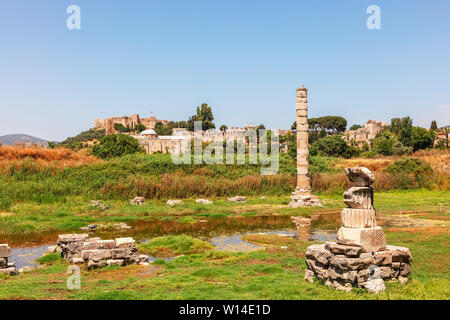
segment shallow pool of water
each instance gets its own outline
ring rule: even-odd
[[[301,240],[318,241],[322,242],[335,240],[337,231],[341,225],[339,212],[329,214],[311,216],[311,227],[300,230],[296,230],[289,216],[271,216],[237,217],[222,219],[201,220],[191,224],[181,223],[174,221],[138,221],[131,223],[133,230],[122,232],[102,232],[92,233],[91,236],[101,237],[103,239],[111,239],[128,236],[133,237],[138,242],[144,242],[153,237],[170,234],[185,234],[208,241],[214,245],[217,250],[230,251],[250,251],[259,250],[262,246],[243,241],[243,236],[252,233],[267,233],[288,236]],[[11,245],[12,251],[10,262],[14,262],[18,268],[37,266],[35,260],[40,257],[46,252],[48,247],[56,243],[57,234],[51,235],[46,234],[39,238],[28,238],[26,243],[22,243],[16,238]],[[425,226],[426,222],[417,221],[403,217],[389,217],[385,216],[377,218],[383,227]],[[157,259],[149,256],[150,262]]]

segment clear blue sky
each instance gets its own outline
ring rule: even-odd
[[[393,117],[411,115],[416,125],[428,127],[431,120],[436,119],[439,126],[450,124],[450,1],[446,0],[372,0],[316,1],[212,0],[146,1],[92,0],[0,0],[0,134],[24,133],[51,140],[60,140],[92,127],[94,118],[138,113],[142,116],[154,115],[161,119],[184,120],[204,101],[211,105],[218,125],[244,125],[248,123],[262,123],[271,128],[289,128],[295,117],[295,89],[303,84],[309,88],[310,116],[337,115],[345,117],[350,125],[372,119],[388,121]],[[66,7],[75,3],[81,7],[81,30],[70,31],[66,27]],[[371,31],[366,28],[366,8],[372,4],[380,5],[382,30]]]

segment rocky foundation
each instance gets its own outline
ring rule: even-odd
[[[396,279],[405,285],[408,281],[408,277],[411,272],[411,265],[412,257],[408,248],[387,245],[384,233],[381,227],[377,226],[373,195],[371,184],[375,181],[375,177],[369,169],[362,167],[345,169],[347,177],[357,185],[349,189],[344,194],[344,201],[348,207],[343,210],[341,214],[342,226],[337,233],[336,242],[330,242],[320,245],[313,245],[308,247],[306,253],[306,260],[307,268],[305,276],[306,280],[312,282],[315,277],[323,280],[326,284],[334,287],[339,290],[350,291],[353,287],[364,288],[373,293],[378,293],[385,290],[385,281]]]
[[[13,263],[9,263],[8,260],[11,254],[11,250],[8,244],[0,244],[0,274],[16,275],[18,272],[16,267]]]
[[[313,282],[314,277],[323,280],[326,285],[332,286],[338,290],[349,291],[354,287],[365,288],[370,292],[377,293],[385,290],[385,286],[384,281],[396,279],[403,284],[408,283],[408,276],[411,271],[411,265],[412,257],[408,248],[395,246],[389,246],[384,250],[371,253],[364,253],[360,247],[341,245],[334,242],[328,242],[324,244],[308,246],[306,253],[306,258],[307,270],[304,278],[309,282]]]
[[[75,264],[80,264],[87,263],[88,269],[91,269],[114,265],[120,266],[133,265],[144,265],[148,264],[148,256],[139,254],[133,238],[117,238],[114,240],[102,240],[99,238],[89,238],[88,234],[67,234],[63,235],[59,235],[57,245],[59,249],[55,248],[55,251],[60,251],[62,257],[68,261]]]

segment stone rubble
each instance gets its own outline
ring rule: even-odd
[[[182,205],[183,203],[183,201],[181,200],[173,200],[169,199],[167,202],[167,205],[172,206],[178,205]]]
[[[141,206],[145,204],[145,198],[143,197],[138,197],[140,196],[136,197],[130,200],[130,204],[133,205],[139,205]]]
[[[101,202],[100,200],[91,200],[90,203],[91,207],[98,208],[103,209],[101,210],[105,210],[109,209],[109,207]]]
[[[411,270],[412,257],[409,248],[387,245],[382,227],[377,226],[376,219],[376,212],[373,206],[373,190],[371,185],[375,180],[375,176],[366,168],[347,168],[345,172],[350,181],[354,182],[356,186],[349,189],[344,193],[344,202],[349,206],[343,210],[341,215],[342,225],[337,234],[336,242],[327,242],[323,244],[312,245],[308,247],[305,255],[307,268],[305,275],[305,280],[311,282],[316,278],[322,279],[326,285],[333,286],[336,290],[349,291],[354,287],[367,289],[371,293],[379,293],[385,290],[385,281],[396,279],[402,284],[406,284]],[[293,219],[294,224],[300,223]]]
[[[196,203],[201,204],[209,205],[213,203],[212,201],[205,199],[198,199],[197,198]]]
[[[11,250],[8,244],[0,244],[0,274],[14,275],[18,274],[17,268],[16,267],[13,263],[9,263],[8,260],[11,254]]]
[[[237,196],[235,197],[231,197],[227,199],[230,202],[244,202],[246,201],[246,197],[244,196]]]
[[[100,268],[106,266],[116,265],[118,266],[135,265],[139,264],[144,265],[148,264],[148,256],[139,254],[133,238],[117,238],[114,240],[102,240],[99,238],[91,238],[86,234],[66,234],[58,236],[57,246],[61,249],[61,256],[72,264],[82,264],[87,263],[87,268],[90,269]]]
[[[133,228],[134,227],[130,226],[123,222],[119,222],[121,223],[116,223],[112,225],[96,224],[91,224],[85,227],[81,227],[80,230],[90,232],[95,232],[99,230],[108,230],[112,229],[119,230],[128,230]]]

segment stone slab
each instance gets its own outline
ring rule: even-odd
[[[362,252],[362,248],[358,246],[353,246],[337,244],[336,242],[326,242],[325,244],[325,248],[333,254],[338,255],[344,255],[350,257],[358,257]]]
[[[344,208],[341,214],[341,218],[343,227],[350,228],[370,228],[377,227],[376,217],[376,213],[375,209],[364,209]]]
[[[131,248],[135,247],[135,241],[133,238],[129,237],[125,238],[116,238],[115,240],[116,248]]]
[[[11,250],[8,244],[0,244],[0,258],[8,258],[11,254]]]
[[[381,227],[367,228],[351,228],[341,227],[337,234],[336,242],[339,244],[356,246],[360,246],[363,252],[372,252],[381,251],[386,249],[386,241],[384,233]]]

